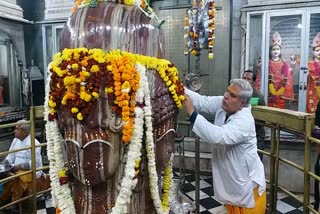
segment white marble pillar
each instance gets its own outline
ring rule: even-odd
[[[67,19],[71,14],[71,10],[74,4],[74,0],[45,0],[45,20],[55,20],[59,19],[59,20],[63,19]]]
[[[16,4],[16,0],[0,0],[0,15],[1,17],[5,17],[10,19],[10,17],[24,18],[23,17],[23,11],[21,7]]]

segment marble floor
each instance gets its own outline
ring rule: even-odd
[[[212,187],[212,176],[200,176],[200,214],[221,214],[226,213],[224,208],[219,202],[214,199],[214,191]],[[279,192],[277,196],[278,200],[277,201],[277,214],[298,214],[303,213],[303,208],[302,210],[303,205],[293,198],[284,193]],[[185,176],[185,184],[181,187],[181,191],[192,200],[194,201],[195,197],[195,176],[190,174]],[[310,202],[314,202],[313,196],[310,197]]]
[[[200,210],[200,214],[222,214],[226,213],[224,208],[219,202],[214,199],[214,191],[212,187],[212,176],[200,176]],[[293,198],[285,194],[280,192],[278,195],[277,208],[278,214],[298,214],[303,213],[302,204],[297,201]],[[191,174],[187,174],[185,177],[185,182],[181,187],[181,191],[190,199],[194,202],[195,196],[195,176]],[[55,210],[51,204],[51,200],[50,198],[46,200],[39,200],[37,204],[38,209],[37,214],[54,214]],[[176,178],[180,175],[177,173],[174,174]],[[311,196],[310,201],[312,202],[315,200]]]

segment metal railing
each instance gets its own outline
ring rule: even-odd
[[[51,191],[51,189],[50,188],[46,190],[37,192],[36,185],[36,172],[41,170],[45,170],[49,169],[49,166],[42,167],[38,168],[36,168],[36,157],[35,153],[36,147],[40,147],[48,145],[46,143],[42,143],[38,145],[35,145],[35,119],[34,114],[35,110],[34,107],[30,107],[30,120],[24,123],[11,123],[0,125],[0,129],[8,128],[10,127],[14,127],[19,124],[30,124],[30,126],[31,146],[9,151],[3,152],[0,153],[0,157],[8,155],[8,154],[20,151],[25,150],[31,149],[31,170],[26,171],[22,173],[10,176],[0,180],[0,184],[11,181],[11,180],[16,179],[21,176],[23,175],[32,174],[32,194],[21,198],[5,205],[1,207],[0,206],[0,211],[5,208],[9,207],[13,205],[18,204],[20,214],[22,213],[21,202],[26,200],[32,198],[32,202],[33,214],[37,213],[37,196],[45,193]]]
[[[311,132],[314,122],[314,115],[305,113],[282,109],[278,109],[261,106],[254,106],[252,109],[252,113],[255,119],[258,123],[271,129],[270,136],[270,146],[271,144],[270,152],[260,150],[258,151],[270,157],[270,175],[268,180],[270,191],[270,213],[277,213],[277,193],[279,189],[303,204],[303,211],[305,214],[310,212],[314,213],[318,213],[312,206],[310,203],[310,179],[311,177],[320,181],[320,177],[311,172],[311,143],[316,143],[320,144],[320,141],[312,137],[311,136]],[[304,142],[304,165],[300,165],[280,156],[280,131],[282,130],[297,135],[303,136]],[[300,199],[297,195],[285,188],[279,185],[278,181],[279,175],[279,166],[280,162],[286,164],[299,170],[304,173],[304,186],[303,199]]]

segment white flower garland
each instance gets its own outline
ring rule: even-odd
[[[66,184],[60,185],[58,174],[58,172],[65,169],[63,160],[62,151],[62,145],[64,140],[58,129],[57,120],[49,121],[48,117],[49,113],[49,107],[47,104],[49,100],[50,83],[51,75],[48,75],[47,86],[46,84],[45,111],[46,130],[47,142],[48,142],[47,149],[48,153],[48,158],[50,162],[50,168],[49,172],[51,181],[52,192],[53,198],[53,206],[59,208],[63,214],[68,214],[75,213],[75,207],[70,188],[68,183]],[[48,67],[48,73],[50,72],[51,64]]]
[[[150,93],[149,89],[148,80],[145,74],[140,76],[141,80],[146,84],[143,85],[145,106],[144,109],[145,113],[146,133],[146,145],[148,161],[148,167],[150,184],[151,188],[150,187],[151,195],[155,208],[158,214],[168,214],[169,212],[169,206],[168,208],[164,210],[162,206],[162,203],[160,198],[158,182],[158,175],[156,169],[155,153],[154,149],[155,147],[153,135],[152,116],[152,111]],[[171,189],[172,185],[172,160],[170,160],[169,166],[167,167],[171,167],[171,173],[170,180],[171,180],[169,189]],[[143,69],[143,73],[145,73],[145,69],[146,68],[142,67],[140,68]],[[169,193],[169,199],[170,197],[171,190]],[[173,158],[173,156],[172,155],[171,159]]]
[[[140,75],[140,86],[136,94],[135,102],[140,103],[145,103],[145,107],[142,109],[139,107],[135,107],[135,120],[134,129],[129,147],[125,169],[123,178],[121,182],[121,188],[114,207],[112,209],[112,213],[118,214],[127,212],[127,205],[130,201],[132,191],[135,187],[137,183],[137,179],[135,179],[135,164],[141,155],[142,140],[144,131],[143,128],[145,122],[147,128],[146,132],[147,146],[148,165],[150,184],[152,188],[150,189],[155,208],[158,214],[165,214],[169,213],[169,208],[163,210],[159,192],[158,181],[158,177],[156,168],[152,124],[152,111],[150,97],[150,93],[148,84],[148,80],[145,74],[145,67],[137,63],[136,68]],[[46,127],[48,158],[50,162],[50,173],[53,199],[53,206],[60,209],[62,214],[71,214],[75,213],[75,208],[69,184],[60,185],[58,174],[59,171],[64,170],[64,166],[62,154],[62,145],[64,141],[59,131],[57,121],[49,121],[48,117],[49,113],[49,107],[47,104],[49,100],[50,83],[51,75],[48,75],[48,79],[46,88],[45,107],[45,121],[47,121]],[[170,181],[170,190],[172,185],[172,162],[173,156],[172,154],[169,165],[171,172]],[[49,72],[51,67],[49,64],[48,70]],[[172,195],[170,191],[169,199],[171,194]]]

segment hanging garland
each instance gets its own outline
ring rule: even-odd
[[[193,8],[186,10],[185,21],[185,28],[184,26],[185,32],[184,37],[185,43],[184,54],[186,55],[190,52],[194,55],[198,55],[202,49],[208,49],[209,53],[208,54],[208,59],[213,59],[213,49],[215,38],[214,32],[215,30],[215,4],[213,0],[209,0],[204,4],[203,0],[193,0]]]

